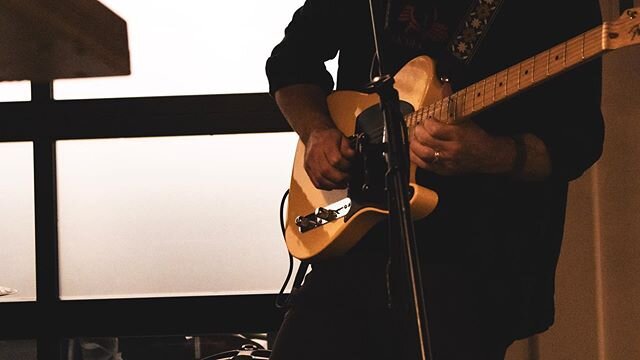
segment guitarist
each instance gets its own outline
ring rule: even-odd
[[[568,182],[578,177],[600,157],[603,140],[603,121],[600,109],[601,63],[595,59],[482,113],[462,125],[447,125],[430,118],[417,127],[410,145],[410,160],[418,165],[417,182],[439,194],[440,201],[434,213],[415,224],[419,247],[433,358],[437,360],[503,360],[507,347],[515,340],[547,330],[554,320],[554,276],[562,238]],[[356,154],[343,134],[334,127],[324,99],[335,86],[323,63],[339,54],[338,89],[362,89],[376,69],[368,0],[308,0],[294,14],[283,39],[273,50],[266,66],[271,92],[285,117],[306,146],[305,169],[316,187],[327,190],[348,186],[348,171]],[[462,34],[463,43],[473,43],[478,35],[472,28],[485,19],[494,0],[392,0],[388,16],[385,20],[386,1],[374,0],[379,24],[386,24],[383,35],[385,73],[394,73],[414,57],[425,54],[439,61],[439,69],[448,68],[454,91],[463,88],[600,24],[598,0],[530,1],[505,0],[485,37],[469,63],[456,63],[457,59],[447,55],[455,36]],[[271,360],[408,359],[403,333],[395,329],[387,305],[386,273],[387,253],[386,224],[379,224],[344,256],[315,263],[302,288],[296,292],[273,349]],[[474,21],[465,21],[472,6]]]

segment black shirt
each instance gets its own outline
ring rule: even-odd
[[[480,114],[473,120],[492,134],[533,133],[545,143],[552,162],[552,175],[543,182],[521,182],[506,177],[477,174],[445,177],[418,171],[418,182],[439,193],[440,202],[433,214],[415,224],[425,271],[434,266],[451,267],[459,276],[447,279],[457,286],[476,286],[479,281],[486,285],[477,294],[478,298],[494,299],[500,297],[502,317],[509,318],[509,331],[516,337],[524,337],[548,328],[553,320],[554,276],[562,239],[568,182],[578,177],[599,158],[602,150],[603,124],[600,108],[601,63],[595,60],[543,84],[501,105]],[[330,92],[334,83],[323,64],[340,53],[337,89],[359,89],[370,79],[374,51],[367,0],[307,0],[304,6],[296,12],[281,43],[275,47],[267,63],[267,72],[272,93],[285,86],[301,83],[316,84]],[[574,0],[560,1],[543,0],[534,2],[506,1],[471,63],[453,75],[453,88],[462,88],[598,25],[601,19],[597,0]],[[374,1],[378,10],[377,24],[389,24],[384,34],[384,60],[388,72],[394,73],[413,57],[423,53],[440,59],[469,6],[469,1],[399,1],[394,3],[386,22],[384,1]],[[384,252],[385,246],[379,235],[385,231],[377,228],[358,244],[347,256],[361,258],[359,254]]]

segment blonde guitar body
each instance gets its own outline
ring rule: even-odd
[[[291,181],[286,223],[285,239],[289,252],[295,257],[302,260],[319,259],[341,255],[351,248],[377,223],[385,219],[389,212],[382,207],[372,206],[364,206],[360,208],[350,207],[351,214],[347,217],[339,218],[304,232],[296,221],[299,217],[315,213],[320,208],[337,203],[349,197],[348,190],[323,191],[314,187],[304,168],[305,145],[299,141],[296,150]],[[400,100],[410,104],[414,109],[418,109],[443,97],[445,92],[436,75],[434,62],[425,55],[414,59],[406,65],[394,76],[396,89],[399,93]],[[338,91],[331,94],[327,99],[329,109],[336,126],[348,137],[355,134],[357,118],[367,109],[378,106],[379,98],[374,94],[366,94],[354,91]],[[410,186],[414,190],[410,200],[411,212],[414,219],[424,218],[435,208],[438,198],[435,192],[415,184],[415,165],[410,168]]]
[[[452,94],[437,79],[434,62],[426,56],[416,58],[403,67],[394,77],[401,102],[405,107],[405,120],[410,131],[423,120],[434,117],[443,122],[455,124],[543,82],[613,50],[640,44],[640,8],[631,8],[623,12],[619,19],[598,26],[521,62],[488,77]],[[366,232],[385,218],[388,213],[385,209],[380,183],[371,182],[377,189],[377,194],[369,196],[373,192],[364,190],[370,179],[365,175],[366,181],[355,181],[352,175],[349,190],[324,191],[314,188],[304,169],[305,146],[299,142],[296,151],[291,182],[285,235],[287,247],[292,255],[301,260],[320,259],[343,254],[355,245]],[[331,115],[337,127],[347,136],[357,135],[356,145],[368,142],[372,138],[374,148],[380,136],[380,126],[367,126],[381,122],[370,115],[379,112],[376,105],[380,102],[377,96],[351,91],[338,91],[328,97],[327,101]],[[435,192],[415,184],[415,166],[411,166],[409,175],[412,192],[410,201],[412,215],[416,220],[425,217],[436,207],[438,199]],[[359,165],[360,174],[372,168],[380,170],[380,160]],[[377,156],[365,151],[359,151],[364,155],[356,158],[369,158]],[[364,141],[360,141],[362,133],[366,135]]]

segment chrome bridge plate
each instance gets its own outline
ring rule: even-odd
[[[350,198],[346,198],[332,204],[322,207],[317,208],[313,213],[306,215],[296,217],[295,222],[300,232],[303,233],[322,226],[328,223],[344,217],[348,214],[352,206],[352,202]]]

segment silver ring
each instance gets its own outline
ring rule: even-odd
[[[432,161],[432,163],[437,163],[439,161],[440,157],[440,155],[441,155],[439,151],[435,151],[434,153],[434,157]]]

